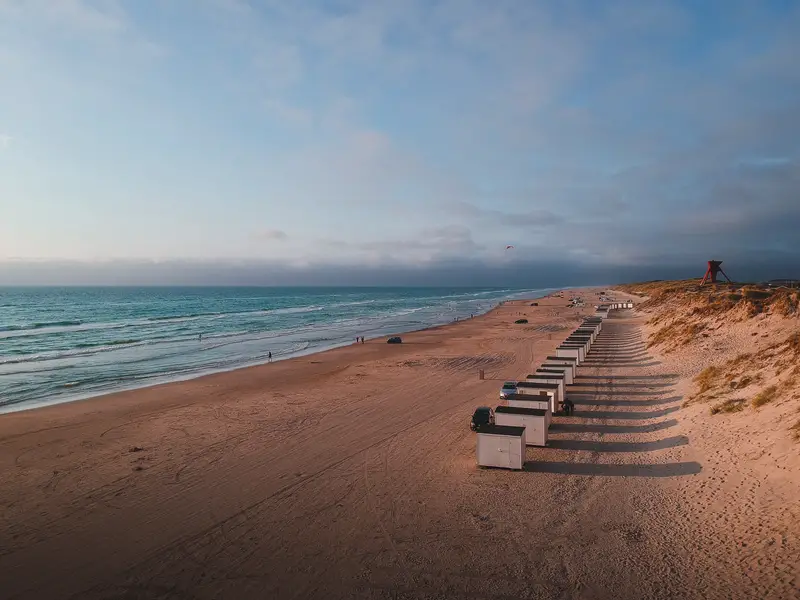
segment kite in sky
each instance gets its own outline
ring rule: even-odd
[[[512,245],[507,245],[505,249],[507,250],[512,249],[515,247]]]

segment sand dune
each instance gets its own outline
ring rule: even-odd
[[[679,481],[676,489],[690,509],[692,520],[705,527],[716,526],[714,555],[721,569],[742,573],[746,580],[740,593],[743,597],[800,598],[800,444],[796,433],[800,427],[800,344],[791,345],[800,332],[797,291],[781,289],[771,292],[745,286],[698,287],[696,281],[630,286],[625,289],[650,294],[650,300],[642,305],[643,331],[652,353],[665,369],[680,375],[676,389],[684,399],[679,416],[681,429],[691,441],[691,450],[703,467],[703,472],[694,482]],[[761,407],[755,400],[765,389],[775,386],[775,394]],[[733,400],[732,412],[724,412]]]
[[[554,418],[550,448],[529,449],[524,472],[477,469],[469,417],[477,404],[495,405],[502,380],[523,377],[571,331],[579,317],[562,299],[548,298],[535,307],[513,302],[483,317],[405,336],[400,347],[374,342],[289,361],[0,417],[0,590],[7,599],[308,598],[788,598],[797,594],[795,509],[776,481],[720,462],[717,432],[700,430],[697,414],[680,410],[690,380],[674,364],[644,348],[644,318],[625,310],[611,318],[598,341],[603,357],[578,370],[575,416]],[[753,515],[782,515],[772,523]],[[530,324],[512,324],[522,313]]]

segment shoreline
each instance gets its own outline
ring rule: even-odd
[[[385,346],[387,336],[378,336],[370,339],[365,339],[365,344],[358,344],[350,342],[323,348],[304,351],[269,362],[260,360],[252,364],[238,365],[232,368],[216,370],[168,380],[156,382],[84,396],[65,399],[56,399],[31,406],[16,407],[5,410],[0,406],[0,424],[11,415],[24,415],[73,406],[82,406],[93,401],[97,402],[149,391],[166,389],[170,386],[179,386],[196,382],[200,383],[209,378],[254,372],[262,374],[260,370],[279,365],[293,364],[297,361],[310,357],[329,356],[333,353],[346,351],[348,349],[373,347],[379,343]],[[558,289],[549,288],[544,295],[521,299],[503,300],[483,313],[470,318],[442,323],[419,329],[401,332],[397,331],[398,335],[405,336],[403,343],[399,347],[407,346],[411,343],[406,338],[410,336],[443,331],[448,328],[456,328],[467,323],[474,323],[495,313],[505,305],[526,305],[533,301],[544,299],[574,288]]]
[[[155,376],[148,381],[139,385],[123,385],[114,389],[91,392],[86,394],[66,395],[43,401],[23,401],[19,403],[0,406],[0,420],[4,415],[45,409],[50,407],[96,399],[109,396],[177,383],[192,381],[206,377],[249,369],[325,353],[357,345],[352,342],[338,342],[333,344],[307,348],[285,356],[275,357],[272,361],[262,358],[251,361],[245,361],[232,367],[214,368],[203,370],[193,373],[171,377],[170,375]],[[543,295],[503,300],[481,313],[476,313],[472,319],[461,318],[457,321],[451,321],[432,325],[418,329],[400,330],[388,335],[378,335],[371,338],[365,336],[366,342],[382,339],[384,340],[391,335],[405,335],[432,330],[488,315],[506,302],[527,302],[550,296],[565,290],[561,288],[541,288]]]
[[[523,471],[478,468],[469,420],[476,407],[502,405],[498,392],[503,381],[525,379],[593,309],[595,291],[567,289],[562,296],[508,302],[483,315],[407,334],[398,346],[375,340],[289,360],[5,415],[0,421],[0,535],[5,541],[0,557],[0,589],[17,600],[76,597],[92,600],[129,597],[254,598],[387,599],[406,592],[415,597],[557,597],[572,593],[621,599],[795,597],[798,565],[796,449],[784,429],[776,436],[775,417],[793,407],[777,402],[745,414],[709,415],[708,405],[685,405],[698,365],[707,355],[702,341],[671,354],[648,346],[648,307],[612,313],[567,392],[577,407],[572,415],[554,415],[546,445],[526,448]],[[587,300],[585,308],[566,308],[573,291]],[[761,320],[745,324],[761,332]],[[663,308],[679,318],[673,303]]]

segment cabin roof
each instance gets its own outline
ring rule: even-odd
[[[496,425],[484,425],[477,431],[478,435],[484,434],[510,436],[517,437],[521,437],[525,431],[525,427]]]

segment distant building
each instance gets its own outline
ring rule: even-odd
[[[774,279],[766,282],[766,285],[770,287],[781,287],[796,288],[800,288],[800,280],[796,279]]]

